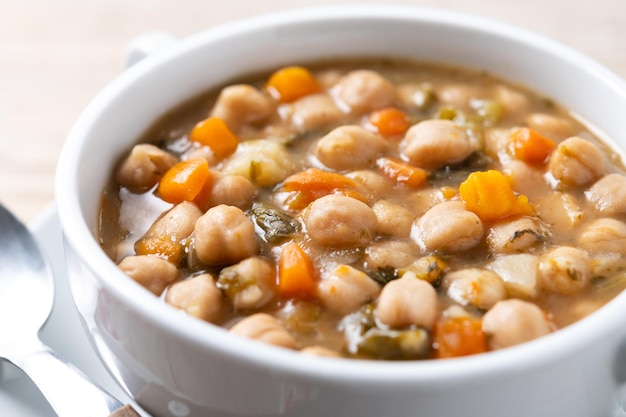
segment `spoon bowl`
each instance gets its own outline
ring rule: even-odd
[[[4,207],[0,206],[0,270],[2,276],[0,280],[0,317],[10,318],[0,321],[0,333],[4,336],[0,340],[0,352],[6,352],[33,337],[47,319],[52,308],[54,296],[54,287],[51,272],[36,243],[27,229]]]
[[[65,417],[133,417],[139,415],[128,405],[124,405],[101,388],[90,381],[79,370],[68,363],[39,340],[38,333],[50,314],[54,300],[54,284],[52,272],[30,231],[11,213],[0,204],[0,290],[0,335],[0,359],[5,359],[23,370],[35,383],[58,414]]]

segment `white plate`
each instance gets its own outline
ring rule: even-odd
[[[66,277],[66,272],[62,246],[62,238],[55,208],[51,206],[43,213],[38,218],[30,227],[52,267],[55,278],[55,303],[49,319],[40,333],[41,339],[61,356],[81,370],[123,403],[131,403],[142,416],[148,417],[148,413],[142,413],[137,407],[114,381],[102,364],[83,331],[78,314],[74,306]],[[19,370],[6,362],[0,361],[0,415],[20,417],[55,417],[57,416],[33,383]]]

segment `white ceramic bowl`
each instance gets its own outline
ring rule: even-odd
[[[127,278],[101,250],[96,237],[101,193],[116,161],[157,117],[199,92],[240,75],[323,58],[374,56],[402,57],[485,69],[510,81],[535,89],[558,101],[602,129],[620,148],[626,146],[626,84],[616,76],[584,56],[545,38],[509,26],[475,17],[407,7],[377,6],[355,6],[301,10],[265,16],[212,29],[182,41],[134,65],[97,96],[80,117],[67,140],[60,159],[56,185],[56,199],[62,225],[72,290],[79,310],[96,349],[114,376],[148,411],[159,417],[208,416],[410,416],[446,417],[460,415],[488,417],[517,416],[526,417],[606,417],[615,405],[617,389],[626,374],[626,355],[619,349],[626,340],[626,292],[587,318],[553,334],[513,348],[467,358],[421,362],[392,362],[345,360],[311,357],[229,335],[226,331],[186,316],[170,307]]]

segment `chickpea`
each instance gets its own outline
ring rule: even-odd
[[[337,106],[332,98],[327,94],[311,94],[303,97],[291,104],[288,111],[291,117],[292,124],[300,131],[304,131],[328,127],[339,124],[344,116],[344,114]]]
[[[561,140],[571,136],[574,134],[574,129],[570,122],[563,118],[543,113],[532,113],[526,117],[526,124],[530,127],[546,137],[553,139]]]
[[[603,156],[597,146],[586,140],[575,136],[567,139],[560,143],[551,155],[548,165],[548,170],[555,179],[569,186],[582,186],[590,183],[602,176],[605,172],[605,165]]]
[[[181,281],[179,281],[171,285],[166,294],[166,302],[175,307],[181,309],[187,313],[200,319],[217,324],[221,316],[223,307],[221,291],[217,288],[213,278],[210,274],[206,273]]]
[[[265,313],[257,313],[243,319],[234,325],[230,330],[231,333],[270,344],[290,349],[296,349],[296,342],[294,338],[275,317]]]
[[[231,264],[256,254],[257,250],[257,243],[253,223],[241,209],[232,206],[220,205],[210,209],[196,221],[194,232],[194,241],[196,254],[199,260],[208,266]]]
[[[414,220],[414,215],[408,209],[403,206],[384,199],[381,199],[375,203],[372,207],[378,221],[378,232],[382,234],[400,237],[408,237],[410,234],[411,226]]]
[[[507,117],[516,118],[527,113],[530,107],[530,102],[526,94],[520,92],[503,85],[495,87],[493,94],[495,100],[501,104]]]
[[[598,212],[607,215],[618,215],[626,213],[626,176],[614,173],[606,176],[599,180],[585,193],[586,197],[595,207]]]
[[[323,306],[329,310],[339,314],[344,315],[354,312],[363,305],[376,299],[381,289],[379,284],[368,276],[365,272],[356,269],[350,266],[341,264],[324,274],[318,284],[317,295],[320,302]]]
[[[447,293],[450,298],[462,305],[472,305],[484,310],[491,308],[498,302],[506,298],[507,292],[505,285],[501,277],[492,271],[476,268],[469,268],[451,272],[444,275],[442,284],[443,288],[447,289]]]
[[[240,175],[225,175],[218,171],[211,171],[213,182],[210,193],[207,200],[207,208],[223,204],[237,207],[244,210],[250,207],[254,198],[257,193],[257,189],[248,178]]]
[[[451,251],[462,251],[473,247],[479,243],[484,233],[483,224],[476,214],[467,210],[462,202],[456,201],[451,201],[438,204],[429,210],[412,224],[411,239],[424,251],[434,251],[438,250]]]
[[[367,205],[353,198],[339,195],[327,195],[316,200],[310,204],[304,215],[304,222],[310,238],[316,243],[324,246],[341,247],[363,246],[369,243],[374,234],[377,227],[377,220],[374,211]]]
[[[148,231],[139,239],[135,242],[134,247],[136,253],[140,255],[156,255],[166,259],[173,264],[177,266],[181,263],[184,255],[184,240],[190,236],[194,229],[195,222],[203,214],[194,203],[188,202],[182,202],[175,206],[155,221]]]
[[[385,141],[378,135],[359,126],[353,125],[346,125],[334,129],[317,142],[314,152],[319,161],[329,168],[337,170],[350,170],[368,168],[374,164],[376,159],[386,147]]]
[[[431,85],[424,83],[409,83],[407,84],[403,84],[397,87],[397,97],[402,106],[406,108],[411,108],[421,110],[425,109],[435,101],[435,94]]]
[[[258,257],[252,257],[244,260],[232,266],[222,269],[219,274],[218,282],[218,286],[224,290],[226,294],[230,299],[235,309],[240,310],[259,309],[271,301],[274,296],[275,288],[275,271],[272,265],[267,261]]]
[[[190,236],[194,229],[195,222],[203,214],[194,203],[184,201],[178,204],[159,218],[155,222],[144,237],[167,235],[172,237],[172,240],[179,241]]]
[[[528,217],[523,217],[512,221],[502,222],[492,226],[487,238],[487,242],[492,252],[497,253],[508,253],[521,252],[531,247],[544,238],[545,232],[536,219]]]
[[[350,72],[341,78],[332,89],[332,93],[341,105],[345,106],[347,111],[359,114],[366,113],[392,105],[395,99],[395,90],[392,84],[375,71],[367,70],[356,70]]]
[[[517,299],[507,299],[499,302],[494,306],[483,316],[482,327],[483,331],[489,336],[489,347],[494,350],[505,348],[529,341],[550,333],[550,326],[543,311],[535,304]]]
[[[379,195],[383,195],[388,191],[389,183],[386,178],[372,170],[358,170],[347,173],[345,176],[355,181],[358,191],[364,195],[372,198],[373,199]]]
[[[164,173],[177,162],[176,158],[167,152],[151,144],[139,144],[134,146],[130,153],[122,163],[116,173],[115,180],[121,185],[134,192],[142,192],[148,190],[158,183]]]
[[[243,84],[224,87],[221,91],[211,112],[211,116],[221,118],[233,132],[239,132],[245,125],[261,121],[269,117],[274,110],[274,104],[271,98],[252,86]]]
[[[368,269],[375,271],[381,268],[387,267],[400,268],[411,264],[413,259],[418,255],[419,249],[412,241],[401,239],[389,239],[376,242],[366,248],[365,264]]]
[[[498,128],[487,128],[484,132],[484,143],[485,153],[493,158],[498,159],[501,153],[503,153],[507,148],[510,142],[509,136],[511,131],[510,129]]]
[[[464,109],[470,109],[470,102],[474,99],[479,98],[481,94],[481,89],[473,85],[457,83],[458,84],[447,84],[439,88],[436,92],[437,97],[441,103],[455,108]]]
[[[456,163],[463,161],[475,150],[468,136],[463,129],[452,121],[446,120],[425,120],[411,127],[406,133],[404,139],[399,143],[401,153],[406,156],[411,163],[417,166],[427,169],[436,169],[444,165]]]
[[[587,286],[590,280],[591,272],[590,260],[586,251],[572,247],[562,246],[551,250],[543,254],[540,259],[539,268],[540,272],[539,279],[539,283],[542,288],[552,292],[563,294],[572,294],[577,292]]]
[[[327,357],[336,358],[340,357],[339,353],[326,347],[314,345],[315,346],[307,346],[299,351],[303,354],[310,355]]]
[[[438,301],[437,294],[432,285],[425,281],[417,278],[414,274],[407,272],[399,279],[389,282],[382,290],[377,303],[376,312],[380,321],[384,324],[394,328],[400,328],[414,325],[422,327],[428,330],[432,329],[438,314]]]
[[[139,255],[135,256],[126,256],[117,266],[135,281],[157,296],[161,295],[167,286],[179,277],[179,273],[177,267],[166,260],[156,256],[144,255]]]
[[[593,221],[585,226],[578,238],[578,243],[580,247],[592,253],[611,252],[626,254],[626,225],[622,221],[610,218],[601,218]]]
[[[525,195],[532,199],[539,198],[551,190],[546,184],[544,172],[531,166],[520,160],[512,160],[507,162],[503,169],[503,173],[510,178],[511,187],[517,192]]]

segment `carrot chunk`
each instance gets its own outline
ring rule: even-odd
[[[483,172],[473,172],[468,177],[459,187],[459,193],[460,197],[464,202],[467,209],[473,212],[483,220],[491,221],[517,215],[529,215],[533,213],[533,209],[529,203],[527,196],[515,194],[507,178],[501,172],[494,170],[490,170]]]
[[[406,114],[399,109],[393,107],[389,107],[374,112],[370,115],[369,120],[370,125],[374,127],[380,134],[389,136],[396,135],[400,135],[406,132],[409,127],[409,120]]]
[[[478,319],[467,317],[454,317],[450,318],[442,318],[436,323],[435,330],[435,338],[436,354],[438,358],[450,358],[471,355],[486,352],[487,348],[486,336],[482,330],[482,322]]]
[[[183,201],[192,201],[196,198],[203,188],[208,180],[210,175],[208,162],[204,159],[200,158],[196,158],[179,162],[166,171],[159,183],[157,190],[157,195],[164,200],[173,204],[177,204]]]
[[[217,158],[221,159],[226,157],[233,153],[237,148],[239,140],[222,119],[215,117],[210,117],[197,123],[190,132],[189,139],[193,141],[209,147]]]
[[[304,208],[313,201],[323,196],[338,192],[349,194],[357,184],[354,181],[340,174],[321,170],[313,167],[292,175],[283,181],[283,189],[288,192],[297,192],[287,202],[290,209],[298,210]]]
[[[145,237],[140,239],[135,243],[134,248],[137,255],[153,255],[158,256],[167,260],[171,263],[178,266],[182,261],[184,250],[183,244],[175,241],[172,235],[167,234],[157,236]]]
[[[509,137],[514,155],[519,159],[530,164],[541,164],[546,162],[551,153],[556,148],[556,143],[550,139],[543,136],[533,129],[524,127],[516,129],[510,133]]]
[[[311,72],[305,68],[297,66],[289,66],[281,69],[273,73],[268,80],[266,86],[270,93],[283,103],[292,102],[307,95],[321,91],[321,87]]]
[[[278,270],[278,290],[281,295],[286,298],[295,298],[303,300],[309,300],[314,297],[316,286],[315,270],[312,261],[299,245],[295,242],[291,242],[284,247],[279,261]]]
[[[416,167],[394,158],[381,157],[376,162],[377,166],[383,175],[395,182],[412,187],[419,187],[425,184],[428,176],[429,172],[423,169]]]

